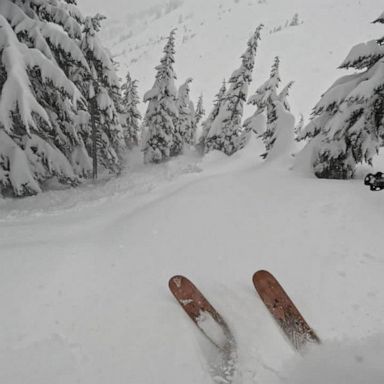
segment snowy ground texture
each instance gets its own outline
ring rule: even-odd
[[[194,282],[223,316],[234,333],[237,345],[237,365],[233,384],[308,384],[382,384],[384,380],[384,265],[382,241],[384,222],[384,192],[370,192],[361,179],[369,171],[384,170],[384,157],[378,158],[373,169],[361,168],[355,181],[320,181],[301,169],[292,170],[293,159],[288,153],[264,163],[258,155],[265,150],[253,140],[246,149],[229,158],[219,153],[212,153],[201,160],[193,152],[161,165],[143,166],[140,153],[132,153],[125,173],[117,179],[72,190],[54,191],[21,200],[0,200],[0,301],[1,315],[0,338],[0,383],[9,384],[140,384],[213,383],[212,367],[218,354],[187,317],[168,290],[168,279],[175,274],[184,274]],[[200,59],[191,60],[191,53],[201,48],[193,38],[179,52],[181,79],[194,75],[190,69],[196,69],[196,84],[206,84],[209,96],[217,92],[223,76],[237,67],[248,36],[259,22],[265,22],[269,29],[282,23],[296,12],[305,22],[297,27],[270,34],[258,54],[256,71],[260,70],[254,89],[266,78],[275,55],[282,51],[282,74],[285,81],[296,80],[296,91],[292,92],[294,112],[307,111],[336,77],[335,69],[354,44],[382,35],[379,27],[368,24],[382,12],[382,1],[317,1],[306,7],[307,0],[294,0],[295,7],[283,8],[282,1],[270,0],[256,6],[269,8],[275,3],[276,20],[261,7],[259,16],[234,7],[243,5],[248,10],[254,2],[231,2],[233,9],[229,13],[229,1],[223,1],[225,12],[221,11],[221,20],[228,22],[221,28],[212,23],[213,38],[220,42],[216,48],[206,44],[208,71]],[[259,269],[268,269],[277,277],[324,342],[301,356],[295,354],[267,312],[252,286],[252,274]],[[154,49],[142,64],[143,81],[151,85],[161,52]],[[217,33],[230,27],[228,15],[245,15],[238,32],[231,34],[232,47]],[[166,35],[169,31],[169,23],[161,19],[154,27]],[[219,67],[223,55],[231,60]],[[200,27],[209,31],[209,22]],[[214,12],[207,6],[206,15]]]
[[[287,156],[266,164],[258,160],[259,144],[251,142],[247,149],[231,158],[215,152],[201,161],[191,154],[162,165],[129,170],[121,178],[96,187],[84,187],[79,190],[54,192],[18,201],[2,201],[0,290],[2,325],[0,329],[0,383],[19,383],[178,383],[182,378],[189,383],[212,383],[209,362],[214,361],[215,352],[186,316],[167,289],[167,282],[171,276],[182,273],[191,278],[224,316],[236,337],[238,349],[236,383],[382,383],[384,376],[383,272],[384,268],[380,243],[384,221],[384,194],[371,192],[358,180],[344,182],[317,180],[289,169],[291,160]],[[272,320],[254,291],[251,280],[253,272],[261,268],[273,271],[325,343],[302,357],[296,356]],[[132,168],[141,168],[131,159]]]

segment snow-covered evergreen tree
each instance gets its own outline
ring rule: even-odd
[[[261,137],[266,147],[266,152],[261,157],[266,157],[271,149],[276,139],[276,133],[278,116],[276,113],[276,108],[279,104],[288,112],[290,111],[290,107],[287,98],[293,82],[289,82],[279,93],[278,88],[281,81],[279,71],[280,62],[279,57],[275,57],[272,67],[269,79],[256,90],[255,94],[249,98],[248,103],[256,106],[256,110],[253,115],[244,121],[243,128],[241,146],[243,146],[248,142],[252,132]]]
[[[86,142],[89,152],[92,153],[94,161],[94,172],[95,174],[96,161],[106,169],[116,172],[120,170],[120,160],[118,154],[123,146],[124,140],[122,128],[118,116],[117,107],[120,100],[120,85],[113,62],[109,54],[101,44],[97,35],[101,27],[100,22],[105,18],[98,14],[93,17],[88,17],[85,19],[83,36],[81,43],[81,48],[84,53],[90,68],[90,74],[82,86],[83,94],[85,94],[90,106],[92,135],[86,135]]]
[[[172,30],[163,51],[164,55],[161,60],[159,65],[155,68],[157,72],[155,82],[152,88],[144,96],[144,102],[149,102],[145,116],[145,138],[143,150],[145,162],[160,162],[166,160],[171,156],[177,155],[181,153],[183,145],[181,134],[178,130],[178,122],[177,91],[175,85],[176,76],[173,68],[175,51],[175,30]]]
[[[218,93],[215,97],[213,108],[208,117],[202,123],[202,133],[199,139],[199,142],[197,146],[199,150],[203,153],[209,151],[205,149],[206,139],[213,123],[216,118],[223,103],[225,99],[225,95],[227,90],[226,87],[226,82],[224,79],[222,85]]]
[[[23,196],[40,192],[42,184],[49,179],[55,177],[62,183],[73,184],[79,182],[71,161],[73,152],[76,146],[83,146],[81,138],[75,128],[78,110],[84,103],[84,99],[69,75],[77,68],[87,68],[87,63],[77,44],[77,40],[81,34],[81,16],[74,8],[62,1],[48,1],[44,2],[36,0],[25,2],[2,0],[0,6],[0,130],[1,137],[0,148],[0,193],[4,195]],[[82,157],[86,163],[86,156]]]
[[[280,92],[277,97],[277,100],[284,106],[285,110],[290,111],[290,105],[288,101],[289,92],[294,83],[294,81],[290,81]]]
[[[270,76],[268,80],[257,89],[254,95],[249,98],[248,103],[249,104],[256,106],[256,110],[250,118],[246,119],[243,126],[244,126],[243,136],[247,136],[252,132],[256,133],[264,138],[268,129],[273,130],[273,127],[268,127],[273,123],[274,117],[274,103],[277,99],[277,89],[280,83],[279,66],[280,61],[278,57],[275,57]]]
[[[298,13],[295,13],[290,23],[289,22],[289,26],[297,26],[301,23],[299,21],[299,17]]]
[[[279,57],[275,57],[275,60],[271,70],[270,78],[257,90],[255,96],[248,101],[252,104],[256,103],[259,108],[266,110],[267,122],[266,128],[265,132],[261,134],[264,144],[266,148],[266,153],[262,156],[266,156],[268,151],[270,150],[273,144],[273,139],[277,124],[276,123],[277,118],[276,113],[277,90],[281,81],[279,72],[279,68],[280,62]]]
[[[295,127],[294,131],[295,135],[297,141],[300,141],[302,136],[302,132],[304,125],[304,118],[303,114],[300,114],[300,116],[299,121]]]
[[[238,70],[233,72],[229,80],[230,87],[226,94],[225,99],[216,118],[213,122],[206,139],[206,151],[214,149],[222,151],[228,155],[230,155],[240,149],[241,123],[243,114],[244,104],[246,102],[249,86],[252,80],[252,74],[262,25],[260,25],[249,40],[247,49],[242,56],[242,63]]]
[[[276,117],[275,124],[275,129],[270,139],[270,143],[271,143],[269,151],[265,155],[267,161],[274,161],[278,159],[282,160],[284,163],[290,160],[294,151],[295,146],[295,138],[294,131],[295,119],[291,112],[287,110],[281,101],[277,100],[275,103],[274,112]]]
[[[249,141],[253,132],[259,138],[266,130],[266,117],[262,110],[256,109],[253,115],[246,119],[243,124],[243,130],[241,134],[240,141],[240,145],[242,149]]]
[[[196,106],[195,117],[195,123],[196,127],[197,127],[206,112],[204,108],[203,101],[203,95],[200,95]]]
[[[291,112],[285,108],[285,107],[281,101],[277,100],[274,103],[274,112],[275,116],[274,125],[274,129],[271,133],[271,136],[269,138],[269,149],[261,156],[268,160],[273,159],[282,155],[291,155],[291,152],[293,149],[295,141],[295,136],[294,132],[295,128],[295,119]]]
[[[381,142],[380,137],[383,133],[384,103],[384,46],[379,43],[383,38],[354,46],[339,68],[347,69],[352,68],[358,71],[353,74],[344,76],[337,80],[323,95],[313,110],[312,119],[302,131],[301,138],[310,138],[312,148],[315,148],[313,167],[316,175],[321,178],[335,178],[340,179],[351,178],[354,174],[357,163],[364,162],[371,164],[373,156],[377,153]],[[384,23],[384,17],[380,16],[375,22]]]
[[[195,112],[193,102],[191,101],[189,96],[190,90],[189,84],[193,81],[190,77],[185,82],[185,83],[181,85],[178,91],[177,103],[178,109],[178,130],[181,134],[184,144],[190,145],[194,145],[196,140],[196,135]]]
[[[137,89],[137,80],[132,80],[130,73],[128,71],[125,82],[122,86],[122,109],[121,118],[125,141],[128,148],[132,148],[139,145],[140,129],[140,125],[141,115],[137,107],[140,102]]]
[[[0,132],[2,139],[0,147],[0,194],[21,196],[38,193],[45,181],[55,177],[61,183],[73,185],[78,183],[82,177],[88,177],[92,169],[88,140],[90,136],[89,121],[89,103],[94,84],[89,80],[100,75],[106,83],[112,78],[113,66],[111,72],[105,71],[105,61],[100,53],[103,49],[97,40],[91,42],[104,66],[101,71],[97,67],[95,57],[91,59],[82,48],[86,33],[87,21],[78,9],[75,0],[32,0],[26,1],[0,0]],[[105,95],[100,91],[98,98],[99,106],[107,104]],[[114,94],[111,86],[105,93]],[[113,104],[117,103],[117,93],[113,97]]]

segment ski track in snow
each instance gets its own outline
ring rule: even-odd
[[[368,336],[383,333],[382,309],[383,295],[382,277],[384,266],[379,247],[384,209],[382,194],[369,192],[360,179],[346,182],[320,180],[296,174],[288,169],[289,160],[263,164],[257,157],[258,143],[251,142],[247,149],[229,159],[215,152],[202,161],[190,156],[146,169],[136,182],[137,194],[122,186],[131,184],[134,171],[99,187],[87,187],[87,193],[79,190],[50,192],[52,211],[31,207],[32,214],[28,215],[23,202],[19,213],[15,201],[2,201],[2,212],[13,212],[0,221],[1,239],[0,301],[3,311],[0,335],[0,365],[9,378],[11,362],[26,376],[31,369],[39,383],[57,376],[71,378],[69,382],[91,383],[152,382],[157,377],[162,382],[178,382],[181,374],[197,383],[212,382],[211,369],[217,357],[204,338],[175,306],[166,286],[169,277],[179,272],[194,279],[223,315],[234,333],[238,348],[237,372],[233,383],[280,383],[289,378],[287,363],[297,358],[256,295],[251,282],[252,273],[258,269],[269,269],[277,276],[308,321],[332,350],[337,351],[348,338],[366,351],[362,363],[371,361],[372,341],[357,341]],[[306,365],[297,360],[291,377],[305,376],[311,366],[328,358],[316,351]],[[51,370],[39,370],[17,358],[19,351],[24,357],[35,352],[35,361],[46,361]],[[164,168],[173,170],[171,180],[164,181]],[[157,187],[150,190],[140,185],[139,180],[152,185]],[[71,193],[77,206],[68,209]],[[186,169],[198,169],[199,173],[185,174]],[[378,368],[374,378],[384,372]],[[152,363],[143,369],[144,360]],[[121,188],[116,192],[117,181]]]

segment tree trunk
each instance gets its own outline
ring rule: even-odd
[[[93,179],[96,180],[98,176],[98,171],[97,150],[97,134],[96,113],[96,101],[95,97],[91,100],[90,104],[91,114],[92,137],[92,147],[93,169]]]

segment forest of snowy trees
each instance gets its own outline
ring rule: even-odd
[[[12,0],[0,0],[0,192],[2,196],[21,197],[39,193],[53,184],[76,186],[88,179],[106,175],[118,175],[124,166],[124,155],[135,148],[141,148],[144,163],[159,163],[181,154],[186,149],[195,149],[201,156],[213,150],[222,151],[229,156],[245,147],[253,134],[265,144],[264,158],[268,158],[279,137],[296,133],[297,140],[307,140],[305,145],[313,151],[313,169],[316,176],[323,178],[353,178],[357,164],[363,162],[370,164],[382,144],[384,136],[384,37],[356,45],[339,67],[345,69],[353,68],[356,72],[342,77],[327,90],[313,109],[312,117],[306,126],[302,117],[295,130],[295,120],[290,110],[288,95],[293,83],[289,82],[280,90],[279,56],[274,59],[269,78],[248,97],[258,46],[262,38],[262,25],[258,26],[248,41],[239,66],[221,86],[206,117],[202,94],[196,104],[189,98],[193,79],[188,77],[177,88],[176,63],[176,29],[170,32],[155,72],[154,86],[144,94],[143,101],[147,104],[144,116],[139,113],[140,99],[137,82],[128,72],[122,82],[118,77],[116,64],[108,51],[100,41],[99,35],[104,17],[98,14],[88,18],[82,15],[75,0],[31,0],[27,2]],[[247,103],[257,108],[251,116],[244,116],[244,107]],[[384,24],[384,13],[375,22]]]
[[[27,2],[5,0],[0,2],[0,55],[1,59],[0,80],[0,182],[2,195],[24,196],[40,192],[46,182],[53,179],[62,184],[77,185],[84,179],[96,174],[97,166],[116,174],[121,166],[119,154],[124,150],[124,136],[118,113],[120,106],[120,85],[111,56],[100,42],[98,35],[102,16],[85,17],[79,12],[75,0],[49,1],[34,0]]]

